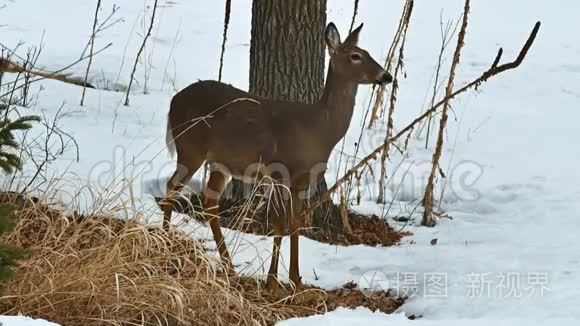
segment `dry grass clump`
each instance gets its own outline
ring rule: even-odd
[[[9,244],[19,245],[30,250],[30,258],[24,261],[16,271],[16,278],[7,285],[0,300],[1,313],[6,314],[20,313],[57,322],[66,325],[180,325],[235,324],[272,324],[278,320],[295,316],[312,314],[321,310],[304,306],[285,305],[269,302],[262,292],[260,281],[251,279],[230,279],[214,267],[219,263],[206,256],[200,243],[183,233],[176,231],[170,233],[133,221],[122,221],[115,218],[94,216],[88,217],[79,216],[71,217],[42,205],[31,202],[25,205],[20,202],[16,229],[5,239]],[[318,291],[317,297],[325,296],[323,291]]]
[[[348,245],[390,246],[398,245],[403,237],[412,235],[411,233],[398,231],[392,228],[386,220],[375,215],[367,216],[351,212],[347,212],[349,223],[351,228],[349,233],[342,229],[336,230],[326,230],[314,227],[303,229],[301,235],[320,242],[328,244],[350,246]],[[273,235],[273,220],[267,209],[272,211],[272,207],[268,208],[267,196],[262,196],[253,192],[249,199],[240,204],[227,204],[231,207],[224,209],[219,207],[220,223],[222,227],[249,233],[261,235]],[[199,221],[203,221],[202,209],[197,193],[172,198],[170,202],[174,212],[187,215]],[[166,199],[161,197],[155,197],[160,209]],[[340,214],[338,209],[329,214]],[[283,205],[278,209],[284,209]]]

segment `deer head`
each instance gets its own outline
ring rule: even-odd
[[[340,35],[335,25],[331,21],[328,25],[325,31],[325,40],[329,50],[331,67],[335,73],[349,80],[359,84],[376,84],[385,85],[393,81],[392,76],[384,70],[382,66],[375,61],[366,50],[357,47],[360,31],[364,25],[362,24],[358,27],[346,38],[344,42],[341,42]]]

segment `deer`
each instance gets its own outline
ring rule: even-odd
[[[363,49],[358,47],[359,34],[364,24],[359,26],[342,42],[335,24],[331,22],[327,25],[324,36],[330,59],[323,94],[318,102],[311,104],[277,101],[256,96],[225,83],[209,80],[196,82],[183,89],[172,98],[168,115],[167,144],[170,153],[177,153],[177,169],[167,182],[166,202],[170,203],[173,196],[180,192],[193,175],[207,161],[209,168],[209,177],[201,192],[201,199],[204,219],[208,222],[224,267],[231,272],[234,268],[220,226],[218,212],[219,200],[230,178],[245,179],[258,175],[270,177],[289,191],[285,201],[289,209],[272,210],[274,230],[272,255],[265,288],[275,290],[280,286],[278,279],[279,254],[282,238],[287,230],[290,237],[290,258],[289,279],[296,288],[302,286],[299,268],[299,236],[305,222],[303,202],[310,186],[323,175],[330,155],[335,146],[346,134],[354,111],[356,94],[359,84],[371,84],[388,85],[394,78]],[[163,227],[168,229],[171,222],[172,206],[167,203],[163,208],[164,216]]]

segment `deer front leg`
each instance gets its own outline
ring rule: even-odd
[[[284,219],[279,217],[274,219],[274,234],[273,247],[270,267],[268,273],[266,284],[267,289],[272,291],[276,291],[279,287],[278,279],[277,278],[278,272],[279,258],[279,254],[281,243],[282,238],[284,230]]]
[[[234,271],[232,262],[219,224],[218,207],[219,200],[222,193],[225,188],[226,182],[226,177],[221,171],[211,171],[208,182],[203,191],[203,206],[205,219],[208,221],[224,267],[228,273],[232,273]]]
[[[292,189],[292,211],[289,222],[290,228],[290,276],[289,274],[290,280],[295,286],[297,288],[301,287],[301,278],[299,270],[299,233],[304,224],[304,217],[302,216],[303,208],[303,200],[298,195],[299,191]]]

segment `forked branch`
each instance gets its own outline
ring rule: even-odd
[[[490,68],[481,75],[481,76],[445,97],[430,109],[426,111],[410,123],[395,135],[376,148],[358,163],[354,166],[320,197],[319,201],[311,205],[308,209],[304,210],[303,214],[307,216],[316,209],[331,199],[331,195],[344,183],[349,180],[361,169],[367,166],[368,162],[373,160],[388,146],[387,144],[394,142],[412,130],[415,126],[434,113],[446,102],[454,98],[468,90],[479,86],[490,78],[506,71],[519,67],[527,55],[528,52],[535,40],[542,23],[538,21],[535,25],[526,42],[520,51],[519,55],[514,61],[497,66],[503,54],[503,49],[500,48]]]
[[[512,62],[497,66],[503,54],[503,50],[501,47],[499,50],[490,69],[485,72],[478,78],[462,87],[440,101],[431,108],[421,115],[390,139],[391,142],[397,140],[416,126],[420,122],[421,122],[427,117],[435,112],[447,101],[454,98],[458,95],[474,87],[477,87],[488,80],[490,78],[508,70],[517,68],[522,63],[535,39],[541,25],[541,22],[537,22],[534,27],[528,39],[524,45],[517,58]]]

